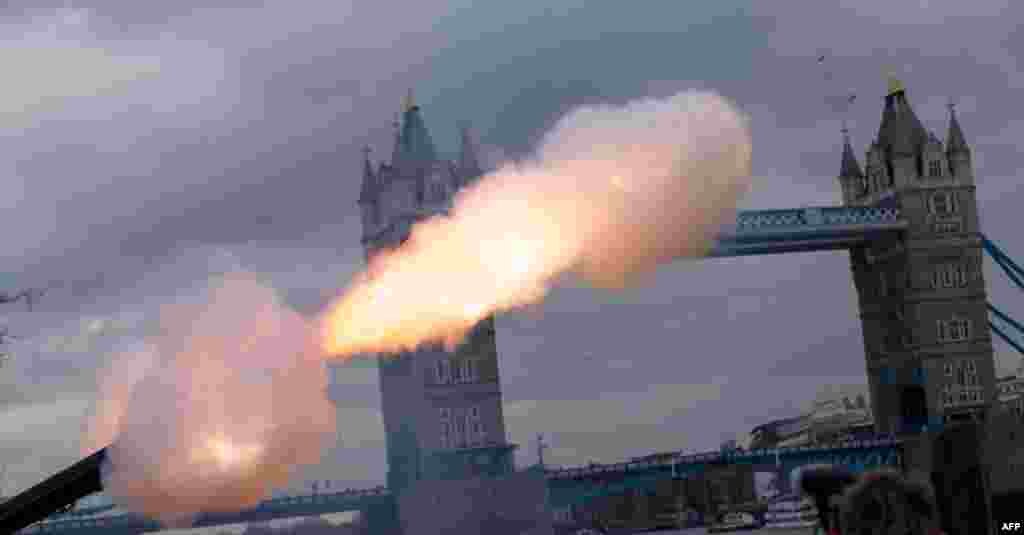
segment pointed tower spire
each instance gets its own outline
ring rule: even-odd
[[[881,123],[878,134],[879,145],[892,156],[915,154],[927,141],[927,132],[911,107],[903,83],[893,74],[889,74],[888,90],[885,100],[885,106]]]
[[[367,146],[362,149],[364,156],[364,167],[363,178],[359,200],[360,203],[371,203],[376,201],[376,193],[377,178],[373,170],[369,155],[373,151]]]
[[[863,174],[852,147],[848,129],[845,122],[845,120],[841,131],[843,136],[843,143],[844,143],[841,162],[841,168],[839,176],[846,178],[862,178]]]
[[[970,152],[956,114],[955,107],[955,103],[951,100],[948,105],[950,112],[950,120],[947,138],[947,153],[957,153],[961,152],[966,153]]]
[[[420,113],[420,108],[413,99],[413,94],[411,88],[403,104],[404,107],[400,138],[401,151],[400,158],[403,164],[411,163],[417,166],[429,165],[437,160],[437,154],[433,142]]]
[[[460,150],[458,166],[460,174],[463,180],[467,181],[482,174],[482,169],[477,156],[475,145],[471,137],[470,129],[468,123],[463,123],[460,127]]]
[[[895,76],[895,73],[890,73],[888,76],[888,90],[887,95],[895,95],[893,94],[904,92],[905,88],[901,80]]]
[[[410,86],[403,100],[402,107],[402,112],[405,113],[410,111],[416,107],[413,90]]]
[[[397,166],[401,158],[402,146],[402,134],[400,118],[402,113],[396,113],[395,117],[392,123],[392,126],[394,130],[394,144],[392,153],[391,164],[393,166]]]

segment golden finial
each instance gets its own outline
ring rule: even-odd
[[[413,109],[415,105],[413,90],[412,88],[409,88],[408,92],[403,100],[402,109],[403,112],[407,112]]]
[[[895,69],[889,68],[887,73],[888,85],[888,90],[887,94],[890,95],[901,92],[905,90],[905,88],[901,80],[896,76]]]

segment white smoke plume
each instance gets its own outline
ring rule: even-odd
[[[245,275],[227,274],[201,305],[179,305],[164,314],[163,329],[134,367],[114,368],[92,427],[93,446],[114,439],[105,486],[108,493],[135,511],[173,522],[199,511],[235,510],[256,504],[276,486],[284,484],[295,467],[317,461],[325,438],[332,433],[333,409],[326,396],[325,354],[337,358],[409,348],[437,340],[455,344],[472,325],[491,314],[541,301],[558,278],[576,273],[597,286],[620,288],[670,260],[705,253],[720,226],[732,216],[750,173],[750,141],[745,117],[727,101],[711,93],[683,93],[669,98],[579,109],[564,117],[544,138],[533,161],[499,168],[459,195],[450,216],[436,217],[414,226],[410,239],[396,250],[379,254],[317,322],[309,322],[284,306],[271,290]]]
[[[488,175],[457,197],[451,216],[439,216],[414,226],[408,241],[395,250],[378,254],[326,314],[323,324],[324,348],[331,355],[399,351],[430,342],[458,343],[470,327],[488,315],[541,301],[555,282],[566,274],[577,274],[598,287],[620,287],[633,282],[666,261],[706,253],[720,227],[732,218],[739,198],[749,183],[751,150],[746,118],[724,99],[711,93],[685,92],[666,99],[646,99],[619,106],[588,106],[569,113],[543,138],[534,159],[520,165],[507,165]]]
[[[86,443],[96,448],[114,439],[104,480],[105,492],[128,508],[171,524],[186,522],[193,513],[237,510],[257,504],[275,488],[286,485],[295,467],[318,462],[324,445],[334,432],[334,408],[326,397],[327,375],[308,321],[284,306],[272,290],[250,276],[234,272],[211,286],[205,303],[176,305],[163,311],[161,332],[150,340],[148,348],[115,361],[104,384],[103,399],[91,423]]]

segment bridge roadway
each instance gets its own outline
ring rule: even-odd
[[[907,223],[902,218],[898,208],[887,206],[865,207],[816,207],[770,210],[740,211],[734,224],[729,226],[721,233],[708,257],[722,257],[845,249],[874,240],[881,234],[906,229]]]
[[[645,486],[656,480],[699,472],[708,466],[736,463],[752,464],[830,462],[858,466],[899,465],[898,443],[890,438],[824,448],[796,448],[727,454],[716,452],[691,455],[671,454],[657,461],[619,463],[549,471],[547,475],[554,503],[569,504],[592,497]],[[906,224],[896,207],[875,206],[871,207],[819,207],[773,210],[740,211],[734,224],[723,230],[708,257],[721,257],[843,249],[870,241],[882,234],[905,229]],[[276,518],[313,515],[357,509],[362,510],[393,505],[393,499],[385,489],[367,490],[269,500],[250,510],[232,514],[202,515],[197,525],[216,525],[238,522],[257,522]],[[105,533],[135,533],[156,529],[156,524],[113,509],[59,515],[29,528],[30,532],[63,532],[102,528]],[[598,488],[585,490],[585,480]]]
[[[675,452],[658,455],[655,459],[547,470],[550,506],[554,508],[581,503],[595,497],[621,493],[631,489],[644,488],[660,480],[700,473],[710,467],[735,464],[773,465],[787,471],[801,465],[817,463],[843,464],[856,470],[881,466],[899,467],[902,463],[900,440],[889,437],[880,437],[875,439],[842,443],[826,446],[783,448],[733,452],[720,451],[691,454]],[[394,506],[393,498],[386,488],[379,487],[372,489],[279,498],[268,500],[251,509],[235,513],[203,514],[196,521],[196,527],[267,521],[277,519],[319,515],[357,510],[366,512],[371,518],[375,514],[388,514]],[[55,516],[25,529],[22,533],[67,533],[82,534],[95,533],[132,535],[161,529],[157,523],[110,507],[101,507],[79,510]]]

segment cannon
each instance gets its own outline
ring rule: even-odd
[[[102,490],[101,468],[107,454],[107,449],[103,448],[32,487],[0,504],[0,534],[10,534],[58,513],[70,510],[78,500]]]

